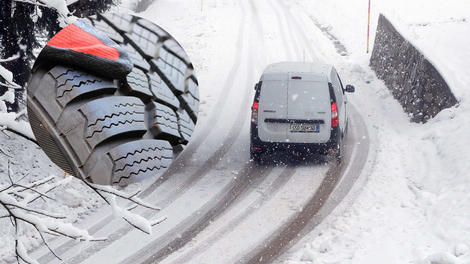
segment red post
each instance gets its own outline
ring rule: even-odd
[[[369,36],[370,20],[370,10],[371,0],[369,0],[368,11],[368,18],[367,33],[367,54],[369,51]]]

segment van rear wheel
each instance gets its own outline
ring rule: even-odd
[[[335,148],[330,150],[331,152],[327,154],[327,162],[331,163],[332,162],[337,165],[341,164],[342,160],[342,140],[340,139],[338,139],[338,143]]]

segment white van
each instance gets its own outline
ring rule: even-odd
[[[332,154],[341,162],[341,152],[342,146],[341,141],[347,128],[347,113],[346,108],[347,100],[345,92],[354,92],[354,87],[348,84],[344,90],[340,79],[334,67],[326,64],[309,62],[280,62],[268,66],[264,71],[259,81],[255,86],[255,96],[252,108],[250,151],[251,158],[254,162],[259,163],[262,155],[276,151],[285,151],[298,155],[311,153]]]

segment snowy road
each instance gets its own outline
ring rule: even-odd
[[[343,166],[338,168],[332,165],[310,161],[290,162],[276,155],[264,165],[257,166],[249,161],[249,119],[254,87],[261,70],[274,58],[278,60],[306,60],[325,61],[325,52],[335,51],[334,44],[327,39],[313,21],[307,26],[280,1],[238,1],[238,26],[231,53],[230,67],[217,75],[220,81],[220,95],[210,115],[202,119],[203,126],[198,126],[187,149],[157,181],[147,183],[140,197],[162,208],[159,212],[137,208],[135,212],[152,219],[167,216],[167,220],[154,227],[151,235],[146,235],[121,221],[115,220],[110,211],[93,214],[83,227],[96,237],[108,236],[107,241],[85,244],[64,240],[53,241],[52,245],[65,263],[188,263],[244,263],[265,262],[286,251],[288,247],[310,231],[327,216],[352,187],[366,161],[369,147],[367,131],[361,117],[350,104],[350,124]],[[58,263],[59,261],[43,249],[35,253],[40,263]],[[312,46],[312,37],[317,44]]]

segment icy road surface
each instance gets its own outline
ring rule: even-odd
[[[214,21],[213,41],[205,44],[202,36],[200,45],[213,45],[218,41],[217,37],[225,38],[222,45],[216,47],[209,58],[216,63],[223,63],[219,72],[210,73],[210,78],[218,80],[216,86],[205,86],[209,76],[200,75],[201,99],[214,102],[201,107],[200,121],[187,149],[160,178],[153,182],[146,182],[141,197],[163,209],[159,212],[142,209],[134,210],[147,218],[155,219],[167,215],[167,220],[154,227],[151,235],[147,235],[120,220],[115,220],[110,211],[93,214],[83,225],[95,237],[108,236],[107,241],[85,244],[59,239],[52,244],[65,263],[205,263],[266,262],[276,257],[309,232],[326,217],[349,191],[360,174],[366,162],[369,149],[369,137],[360,114],[349,104],[350,120],[343,165],[338,167],[322,162],[306,161],[290,162],[281,155],[268,160],[266,165],[257,166],[249,161],[249,134],[250,108],[254,93],[253,87],[265,66],[270,63],[283,60],[328,62],[326,54],[337,54],[337,48],[309,17],[294,14],[280,1],[244,1],[233,3],[217,12],[225,12],[225,19],[235,21],[224,26]],[[40,263],[60,263],[45,248],[35,253]],[[221,18],[220,13],[216,16],[206,15],[205,20]],[[158,6],[158,2],[148,8],[148,13]],[[227,30],[231,31],[232,37],[227,37]],[[193,60],[197,64],[198,53]],[[190,56],[194,50],[187,49]]]

